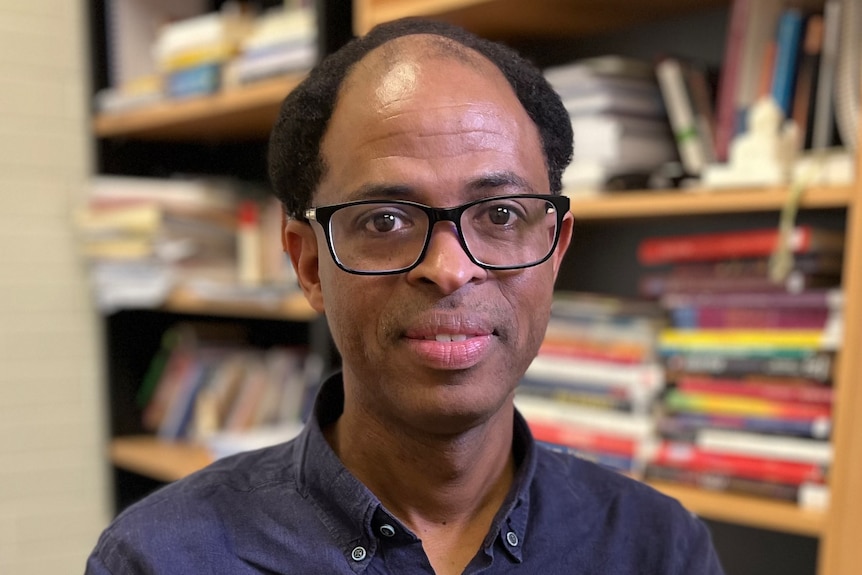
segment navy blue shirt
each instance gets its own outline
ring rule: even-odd
[[[288,443],[219,460],[203,470],[163,488],[121,513],[102,535],[87,563],[86,574],[291,574],[306,575],[365,574],[369,575],[434,574],[418,538],[383,507],[377,498],[344,467],[323,436],[321,429],[336,420],[344,407],[341,376],[334,376],[320,389],[313,416],[299,437]],[[522,417],[516,414],[513,450],[518,467],[512,487],[480,549],[465,570],[464,574],[494,574],[589,575],[639,574],[720,575],[722,571],[705,525],[673,500],[640,483],[577,458],[536,446]]]

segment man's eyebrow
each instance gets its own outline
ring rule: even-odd
[[[517,193],[537,193],[526,179],[510,171],[502,171],[481,175],[467,182],[466,190],[473,195],[481,196],[502,188],[514,188]],[[412,186],[403,184],[367,183],[348,193],[345,201],[376,200],[414,200],[419,194],[419,190]]]
[[[356,201],[374,199],[386,200],[391,199],[410,199],[416,194],[416,190],[410,186],[401,184],[375,184],[366,184],[349,193],[345,201]]]
[[[468,188],[473,191],[480,192],[486,192],[490,189],[505,188],[515,188],[521,193],[537,193],[527,180],[513,172],[506,171],[483,175],[469,182]]]

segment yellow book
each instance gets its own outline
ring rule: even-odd
[[[684,348],[688,349],[741,347],[750,348],[799,348],[822,349],[833,347],[836,343],[820,329],[813,330],[763,329],[735,330],[694,330],[666,329],[659,332],[659,346],[670,348]]]

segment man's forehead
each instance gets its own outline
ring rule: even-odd
[[[343,93],[359,85],[373,85],[413,70],[415,74],[423,64],[433,61],[435,66],[467,66],[481,75],[502,74],[493,63],[480,53],[449,38],[433,34],[413,34],[392,39],[370,51],[349,72],[342,85],[341,92]]]

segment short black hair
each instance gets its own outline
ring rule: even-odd
[[[475,51],[485,57],[502,72],[528,114],[536,125],[541,139],[552,193],[560,194],[562,174],[572,157],[573,141],[571,122],[558,94],[552,88],[538,68],[505,45],[482,38],[451,24],[418,18],[405,18],[378,25],[365,36],[351,40],[343,47],[321,61],[298,86],[286,96],[270,136],[268,155],[270,179],[275,195],[282,201],[287,216],[298,218],[311,204],[312,197],[325,171],[320,146],[337,101],[343,81],[355,65],[374,49],[390,41],[404,36],[420,34],[436,35]]]

